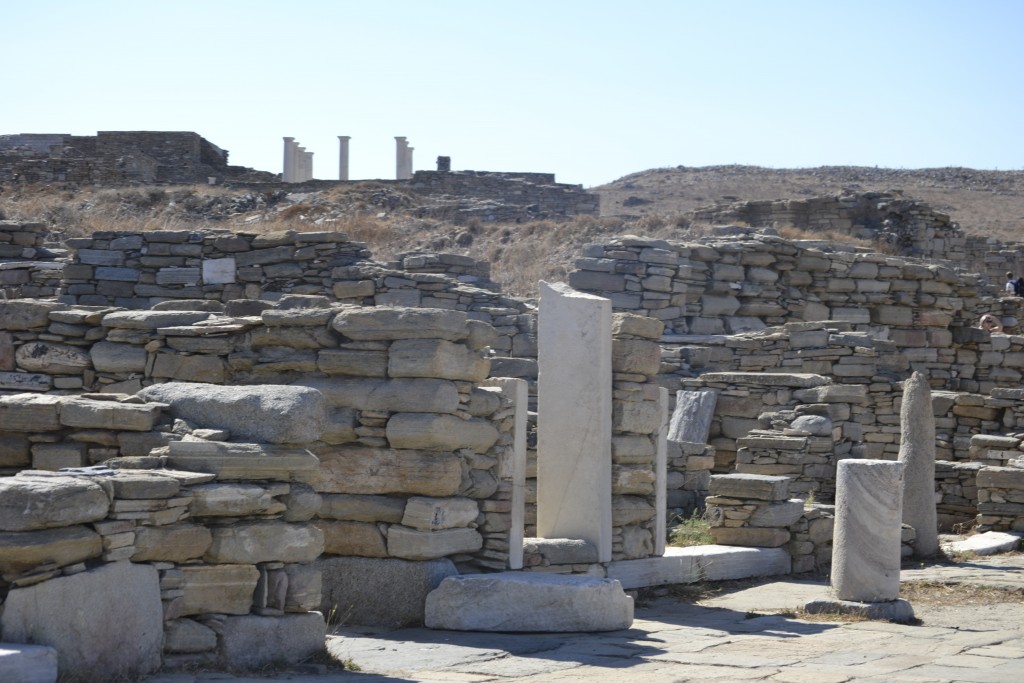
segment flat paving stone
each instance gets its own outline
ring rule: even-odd
[[[1019,603],[976,606],[914,606],[924,625],[914,626],[872,621],[850,622],[812,622],[789,618],[776,612],[791,609],[828,590],[824,583],[786,580],[735,590],[695,605],[664,596],[637,605],[632,628],[603,634],[509,634],[437,631],[420,628],[394,630],[350,629],[328,636],[328,648],[338,658],[353,661],[362,670],[316,676],[297,669],[270,675],[237,677],[222,673],[174,674],[150,677],[147,683],[189,683],[287,681],[294,683],[380,683],[387,680],[432,683],[593,683],[670,683],[692,681],[762,681],[766,683],[1017,683],[1024,680],[1024,626]],[[980,559],[956,565],[937,565],[902,571],[902,580],[938,580],[953,583],[1024,587],[1024,556],[1018,554]]]

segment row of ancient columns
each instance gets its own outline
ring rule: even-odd
[[[291,183],[307,181],[313,179],[313,152],[308,152],[291,137],[284,137],[284,166],[282,176],[282,181]]]
[[[302,182],[313,179],[313,168],[312,164],[313,152],[307,152],[304,147],[299,146],[293,137],[284,137],[284,161],[282,177],[282,182],[289,183]],[[411,179],[413,172],[413,148],[408,145],[407,138],[403,136],[396,136],[396,179],[401,180]],[[345,181],[349,180],[349,144],[350,136],[338,136],[339,142],[339,180]]]

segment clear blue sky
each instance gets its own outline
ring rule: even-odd
[[[233,163],[280,173],[283,136],[292,136],[315,154],[315,177],[337,178],[338,135],[350,135],[352,178],[394,178],[394,135],[406,135],[415,150],[415,169],[433,169],[437,155],[451,155],[454,169],[555,172],[560,181],[594,186],[647,168],[741,163],[777,167],[856,165],[900,167],[958,166],[1024,169],[1024,2],[1016,0],[859,0],[850,2],[766,0],[667,1],[309,0],[293,3],[257,0],[0,0],[0,33],[5,61],[0,133],[94,133],[98,130],[194,130],[230,152]]]

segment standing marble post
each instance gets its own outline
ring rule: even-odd
[[[283,164],[282,181],[287,183],[294,182],[295,162],[295,139],[292,137],[284,137],[284,155]]]
[[[597,547],[599,563],[612,560],[611,462],[612,408],[612,313],[611,300],[575,291],[566,284],[541,282],[538,329],[538,363],[537,536],[551,539],[583,539]]]
[[[395,136],[396,144],[396,179],[400,180],[404,179],[405,160],[406,156],[405,151],[408,146],[407,138],[403,136]]]
[[[412,179],[413,157],[414,147],[407,147],[406,150],[404,168],[404,179]]]
[[[349,180],[349,144],[350,136],[338,136],[339,142],[339,180],[344,181]]]
[[[836,503],[831,575],[832,585],[838,599],[868,603],[892,601],[898,599],[901,561],[901,497],[904,469],[904,463],[880,460],[845,459],[838,462]]]
[[[307,152],[305,161],[304,176],[303,180],[313,180],[313,160],[314,152]]]
[[[929,384],[922,373],[915,372],[905,381],[900,415],[901,431],[901,443],[898,460],[905,465],[902,522],[915,528],[916,536],[913,555],[920,558],[934,556],[939,550],[935,487],[936,431]]]

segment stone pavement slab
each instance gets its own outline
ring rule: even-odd
[[[408,681],[431,683],[657,683],[759,681],[766,683],[1018,683],[1024,680],[1024,625],[1019,602],[979,606],[930,606],[918,612],[925,624],[912,626],[880,622],[808,622],[778,614],[828,590],[822,582],[786,580],[741,589],[692,605],[667,596],[638,604],[632,629],[596,634],[514,634],[438,631],[419,628],[391,631],[349,630],[328,637],[328,647],[338,658],[354,662],[361,670],[316,676],[297,670],[264,676],[236,677],[221,673],[171,674],[149,678],[148,683],[188,683],[288,681],[295,683],[382,683]],[[1024,555],[981,558],[957,565],[938,565],[904,570],[902,580],[931,580],[1001,586],[1024,586]]]

